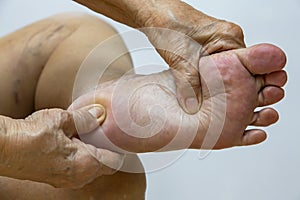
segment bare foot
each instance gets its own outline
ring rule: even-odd
[[[107,110],[107,118],[100,128],[92,133],[86,135],[90,143],[99,147],[107,148],[118,151],[126,150],[132,152],[165,151],[186,148],[220,149],[236,146],[258,144],[266,139],[266,133],[262,130],[246,130],[247,126],[268,126],[278,121],[278,114],[273,108],[266,108],[254,113],[255,108],[271,105],[281,100],[284,96],[283,87],[287,79],[287,75],[282,69],[286,62],[285,54],[278,48],[272,45],[262,44],[250,48],[228,51],[201,58],[199,69],[201,76],[203,101],[200,111],[194,115],[188,115],[179,106],[175,96],[176,90],[173,75],[168,71],[148,76],[134,75],[125,75],[120,79],[105,83],[99,86],[97,90],[81,97],[73,103],[73,109],[94,103],[99,103],[105,106]]]

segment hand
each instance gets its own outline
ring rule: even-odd
[[[79,133],[86,133],[95,129],[104,119],[104,108],[100,106],[94,105],[79,110],[70,112],[58,109],[43,110],[35,113],[24,120],[14,120],[10,119],[5,122],[8,129],[4,150],[1,156],[6,159],[0,163],[5,163],[6,167],[1,171],[1,175],[19,179],[25,179],[49,184],[61,188],[80,188],[91,182],[99,176],[112,174],[120,168],[123,162],[124,157],[116,153],[94,147],[83,143],[79,140],[71,137]]]
[[[150,28],[141,29],[148,37],[150,41],[157,49],[160,54],[173,70],[177,88],[177,98],[182,108],[189,114],[194,114],[199,110],[201,102],[200,78],[197,68],[201,56],[223,51],[245,47],[243,32],[238,25],[211,17],[206,15],[187,4],[181,1],[175,0],[157,0],[155,1],[148,1],[140,7],[136,15],[136,23],[141,27],[160,27],[165,29]]]

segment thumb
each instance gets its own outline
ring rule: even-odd
[[[176,94],[178,102],[185,112],[189,114],[194,114],[198,112],[202,101],[201,96],[201,85],[199,73],[195,67],[191,66],[186,67],[186,64],[178,63],[176,67],[172,71],[172,73],[174,77],[176,85]]]
[[[73,117],[74,125],[78,134],[84,134],[88,133],[92,131],[101,125],[105,119],[106,115],[105,109],[102,105],[98,104],[94,104],[81,108],[78,110],[71,111]]]

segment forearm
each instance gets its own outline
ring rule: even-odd
[[[20,151],[14,147],[20,146],[21,145],[17,143],[20,141],[14,140],[16,133],[14,132],[17,128],[17,126],[18,120],[15,120],[4,116],[0,116],[0,176],[9,176],[16,175],[17,170],[13,170],[16,168],[16,163],[13,163],[13,160],[17,160],[15,158],[16,152]],[[17,166],[17,168],[19,167],[21,166]],[[14,144],[14,146],[11,145]]]
[[[138,10],[140,7],[142,1],[138,0],[73,0],[93,10],[117,21],[132,27],[137,28],[138,28],[138,26],[135,21],[135,13],[139,11]]]
[[[0,138],[0,176],[9,177],[19,179],[25,179],[30,177],[30,174],[24,173],[24,170],[33,163],[36,162],[36,158],[33,155],[45,146],[40,142],[39,146],[30,139],[34,138],[38,140],[38,134],[34,136],[34,132],[37,133],[41,133],[46,128],[35,129],[33,128],[35,124],[23,119],[14,119],[4,116],[0,116],[0,123],[1,127]]]
[[[73,0],[93,10],[117,21],[132,27],[137,28],[149,27],[153,27],[176,28],[168,26],[178,26],[177,21],[180,22],[182,18],[186,18],[186,13],[190,16],[197,14],[197,18],[190,17],[189,21],[190,19],[191,24],[196,23],[205,26],[213,21],[217,20],[195,9],[191,6],[179,0]]]
[[[147,27],[157,27],[167,29],[177,32],[183,33],[183,35],[187,36],[204,47],[203,53],[207,53],[210,54],[227,50],[245,47],[243,32],[241,28],[236,24],[215,18],[207,15],[196,9],[184,2],[179,0],[75,0],[75,1],[84,5],[99,13],[103,14],[117,21],[135,28],[138,28],[147,35],[151,43],[158,49],[163,49],[168,48],[161,45],[161,41],[168,41],[172,47],[173,41],[182,41],[181,35],[177,34],[176,38],[169,37],[170,32],[158,33],[161,29],[141,29]],[[165,60],[172,68],[175,67],[173,61],[168,56],[161,52],[159,52]],[[174,47],[176,48],[176,43]]]
[[[5,158],[4,154],[5,148],[4,150],[6,143],[6,139],[7,129],[5,121],[5,117],[1,116],[0,117],[0,171],[2,171],[3,166]]]

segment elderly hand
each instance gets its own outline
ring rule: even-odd
[[[192,114],[196,113],[200,109],[201,99],[200,79],[197,67],[199,62],[200,56],[227,50],[241,48],[245,47],[244,41],[243,32],[238,25],[211,17],[197,10],[180,0],[82,0],[74,0],[77,2],[120,22],[141,30],[147,35],[150,41],[156,48],[160,54],[173,70],[177,88],[177,99],[181,106],[187,113]],[[175,32],[166,31],[166,28]],[[146,27],[157,27],[150,29]],[[156,28],[164,28],[164,30]]]
[[[0,175],[19,179],[23,179],[46,183],[56,187],[69,188],[80,188],[91,182],[98,177],[102,175],[110,175],[120,168],[123,162],[124,156],[105,150],[96,148],[90,145],[85,144],[77,139],[71,137],[79,133],[86,133],[95,129],[104,119],[104,108],[99,105],[94,105],[79,110],[70,112],[58,109],[43,110],[35,113],[24,120],[15,120],[8,118],[4,118],[0,137]]]
[[[201,103],[200,77],[197,68],[201,56],[227,50],[241,48],[245,47],[243,33],[241,29],[238,25],[211,17],[204,14],[185,3],[177,0],[156,0],[154,1],[149,1],[141,6],[136,15],[137,24],[141,27],[160,27],[165,29],[146,28],[141,30],[148,36],[150,41],[158,50],[160,54],[170,66],[173,70],[177,88],[177,99],[186,112],[192,114],[198,111]]]

